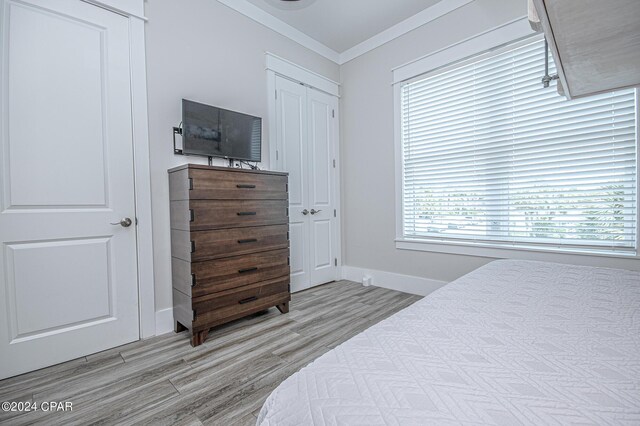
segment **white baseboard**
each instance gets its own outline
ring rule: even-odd
[[[173,308],[169,308],[157,311],[156,312],[156,336],[168,333],[174,330]]]
[[[426,278],[364,268],[343,265],[342,268],[342,278],[344,279],[361,283],[364,276],[371,276],[373,286],[381,287],[418,295],[425,296],[448,283],[443,281],[435,280]]]

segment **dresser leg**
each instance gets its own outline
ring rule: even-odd
[[[286,302],[276,305],[277,309],[282,313],[284,314],[289,312],[289,302]]]
[[[174,329],[175,333],[179,333],[183,331],[187,330],[189,329],[180,323],[181,322],[175,321],[175,324]]]
[[[206,339],[208,335],[209,330],[207,330],[198,332],[192,334],[191,341],[191,345],[194,347],[201,345]]]

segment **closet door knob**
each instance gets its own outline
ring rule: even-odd
[[[306,209],[305,209],[300,212],[304,215],[308,215],[309,213],[310,212]]]
[[[314,215],[321,212],[323,210],[319,210],[311,209],[310,213],[313,215]]]
[[[109,223],[112,225],[119,225],[123,227],[127,227],[131,226],[132,222],[132,221],[130,218],[126,217],[117,222],[113,223]]]

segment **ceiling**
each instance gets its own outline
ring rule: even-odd
[[[267,0],[246,0],[266,12],[307,35],[338,53],[342,53],[364,41],[393,26],[438,3],[441,0],[301,0],[297,1]]]

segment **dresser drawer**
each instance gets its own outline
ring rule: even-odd
[[[283,200],[287,199],[287,184],[288,180],[286,175],[255,174],[237,171],[237,172],[216,171],[192,169],[189,173],[190,199],[240,199],[244,200],[251,199],[274,199]]]
[[[284,292],[268,296],[240,305],[230,306],[211,311],[205,311],[201,313],[196,313],[196,317],[192,325],[194,331],[207,331],[212,327],[232,321],[246,316],[255,313],[262,311],[274,306],[289,302],[290,298],[289,292]]]
[[[260,282],[212,294],[207,295],[193,299],[193,308],[196,312],[196,317],[207,311],[212,311],[227,307],[236,307],[237,310],[241,310],[245,305],[249,305],[253,302],[259,302],[270,296],[283,293],[288,293],[289,289],[289,277],[281,277],[274,279]]]
[[[288,200],[259,200],[254,201],[230,200],[193,200],[191,201],[171,201],[171,214],[172,228],[182,230],[188,230],[192,231],[269,225],[288,224]]]
[[[290,272],[289,263],[289,249],[276,250],[256,253],[233,257],[200,262],[191,263],[192,284],[191,293],[193,298],[258,282],[281,277],[288,277]]]
[[[269,250],[282,249],[289,247],[288,232],[288,225],[273,225],[269,226],[237,228],[191,232],[178,230],[172,230],[171,234],[172,240],[172,256],[188,261],[201,261],[234,256]]]

